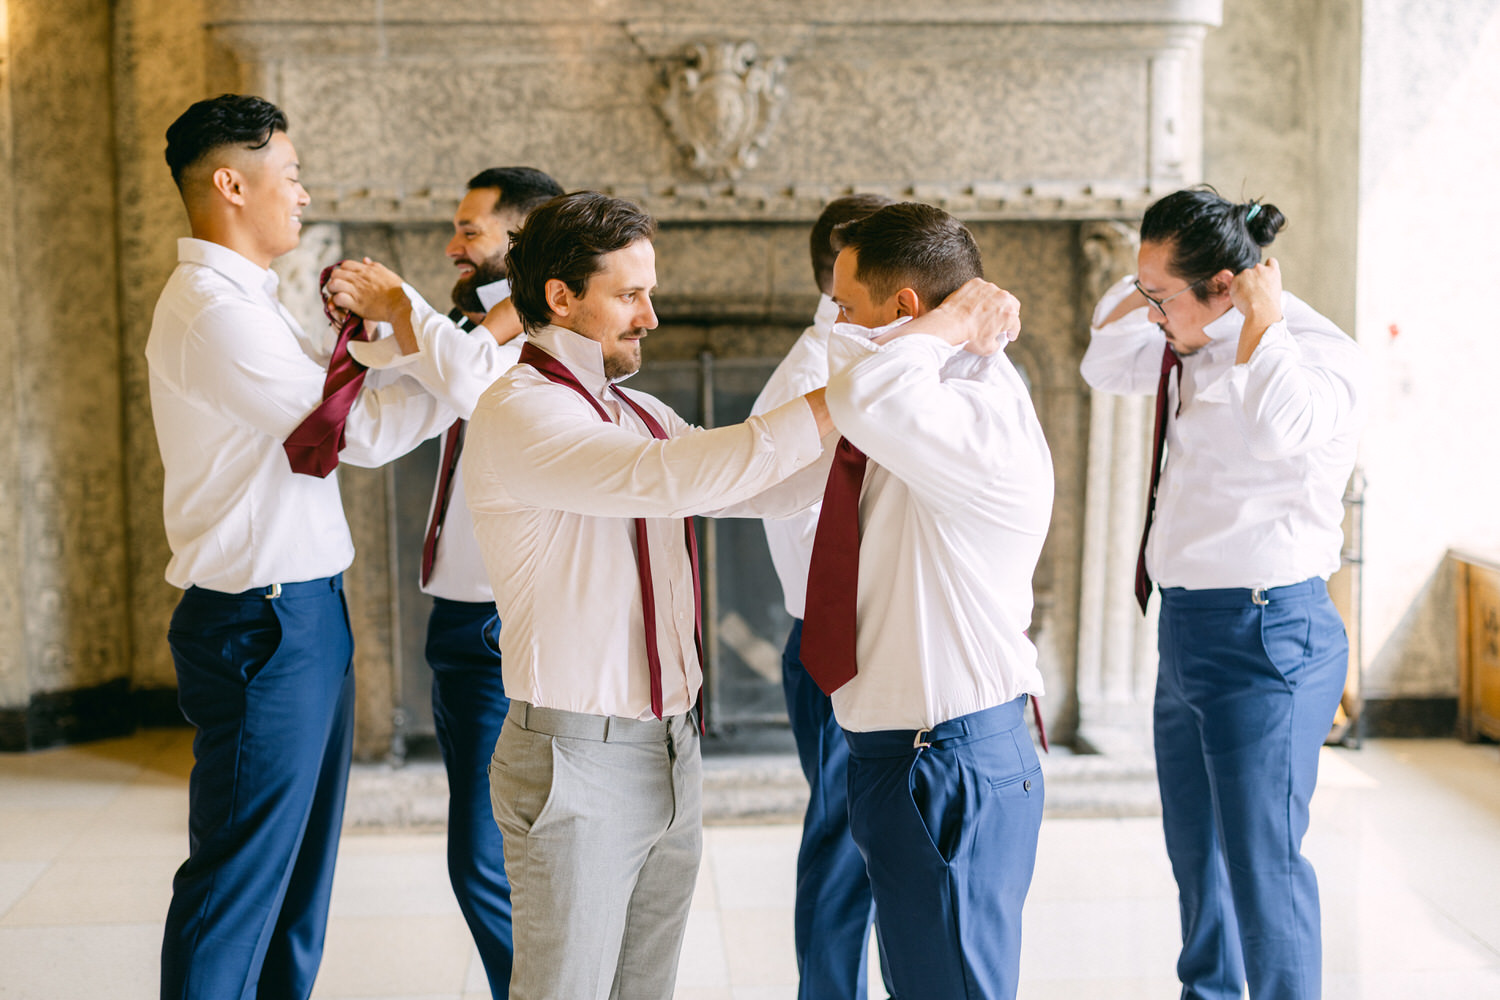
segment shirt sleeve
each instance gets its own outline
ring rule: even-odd
[[[1119,395],[1154,395],[1158,387],[1165,337],[1159,327],[1147,318],[1148,310],[1144,307],[1131,312],[1112,323],[1101,325],[1118,304],[1133,291],[1135,278],[1131,276],[1123,279],[1106,292],[1096,307],[1091,322],[1091,338],[1080,367],[1085,382],[1093,389]]]
[[[430,305],[411,286],[403,285],[410,307],[410,318],[418,349],[410,354],[401,354],[392,337],[354,348],[358,359],[374,368],[390,370],[413,378],[463,419],[469,419],[482,393],[516,362],[517,350],[499,344],[485,331],[473,332],[461,330],[453,321]]]
[[[774,370],[752,406],[751,415],[759,415],[826,385],[828,375],[826,357],[822,351],[816,349],[820,339],[815,326],[806,329]]]
[[[690,426],[665,407],[650,407],[670,436],[666,441],[645,437],[637,430],[607,423],[571,389],[557,385],[502,381],[483,397],[475,411],[465,452],[466,487],[472,509],[483,510],[499,491],[526,505],[598,517],[681,517],[699,515],[749,499],[813,461],[822,453],[811,408],[799,400],[737,425],[707,430]]]
[[[181,385],[205,407],[283,442],[322,401],[327,369],[305,351],[279,314],[247,302],[227,302],[201,313],[189,329],[182,352]],[[351,408],[345,427],[345,446],[339,458],[354,465],[375,466],[400,456],[450,423],[455,416],[410,379],[383,384],[367,382]]]
[[[915,333],[879,346],[837,325],[829,344],[830,374],[826,403],[840,432],[935,510],[954,510],[985,496],[992,497],[1037,476],[1051,477],[1050,456],[1028,393],[1013,365],[1000,354],[988,365],[974,369],[974,378],[942,378],[941,371],[955,349],[937,337]]]
[[[1362,389],[1366,381],[1364,358],[1357,345],[1329,321],[1309,308],[1290,308],[1284,310],[1300,328],[1293,334],[1287,317],[1269,327],[1247,363],[1231,366],[1225,377],[1233,414],[1250,451],[1258,460],[1273,460],[1298,455],[1319,447],[1354,426],[1363,413]]]

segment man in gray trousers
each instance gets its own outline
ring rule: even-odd
[[[808,468],[815,496],[827,472],[816,464],[831,426],[819,390],[740,424],[706,431],[690,425],[659,400],[615,384],[641,367],[640,342],[657,323],[650,298],[656,284],[652,218],[628,202],[588,192],[559,197],[535,209],[513,241],[507,260],[513,301],[529,336],[519,363],[487,390],[473,413],[465,455],[467,498],[500,616],[504,685],[512,701],[490,765],[492,806],[501,829],[512,892],[515,955],[511,1000],[663,1000],[670,997],[701,853],[701,767],[697,703],[702,680],[693,515],[786,516],[807,503],[797,471]]]

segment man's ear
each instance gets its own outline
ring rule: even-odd
[[[896,318],[909,317],[914,318],[922,314],[923,308],[918,292],[908,287],[904,287],[896,293]]]
[[[1212,276],[1207,283],[1207,288],[1211,296],[1228,295],[1234,278],[1234,272],[1227,269],[1222,269]]]
[[[555,317],[564,318],[569,315],[573,298],[571,291],[561,279],[548,279],[544,286],[544,300],[549,310]]]
[[[241,206],[245,204],[244,188],[245,184],[243,176],[234,168],[227,166],[220,166],[211,174],[211,183],[214,190],[222,197],[231,204]]]

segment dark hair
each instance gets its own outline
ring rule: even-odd
[[[555,197],[533,210],[513,238],[505,260],[510,279],[512,299],[526,331],[533,332],[552,322],[545,295],[546,281],[553,279],[562,280],[576,297],[585,295],[589,278],[602,270],[601,257],[656,235],[655,219],[630,202],[591,191],[581,191]]]
[[[286,132],[288,125],[286,114],[275,105],[258,97],[228,93],[192,104],[166,131],[167,146],[165,156],[174,181],[181,191],[185,172],[215,150],[232,145],[256,151],[267,145],[275,132]]]
[[[467,190],[496,189],[499,193],[493,210],[497,213],[504,209],[518,211],[523,217],[538,206],[555,197],[563,194],[564,190],[550,175],[531,167],[493,167],[480,172],[467,182]]]
[[[835,228],[844,223],[864,218],[884,207],[894,203],[892,199],[876,194],[856,194],[831,200],[825,207],[812,228],[810,235],[810,251],[815,280],[820,290],[826,293],[831,289],[833,267],[837,253],[832,244],[832,235]]]
[[[860,220],[842,224],[834,229],[833,244],[837,250],[852,249],[857,253],[856,280],[865,286],[875,302],[884,302],[904,286],[916,291],[925,309],[935,307],[969,279],[983,276],[981,255],[971,233],[957,219],[941,209],[921,203],[908,202],[889,205]]]
[[[1206,279],[1226,269],[1235,274],[1261,263],[1261,248],[1271,244],[1287,220],[1275,205],[1254,200],[1241,204],[1228,201],[1206,184],[1167,195],[1149,207],[1143,218],[1140,235],[1142,242],[1169,244],[1171,248],[1167,269],[1185,281],[1198,283],[1193,294],[1201,301],[1207,301],[1215,290],[1207,286]]]

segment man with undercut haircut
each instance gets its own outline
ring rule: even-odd
[[[505,260],[511,236],[532,209],[564,191],[549,175],[530,167],[493,167],[473,176],[453,218],[454,234],[445,251],[460,273],[451,293],[455,309],[446,317],[436,312],[387,268],[370,261],[343,261],[329,282],[337,303],[365,317],[404,326],[413,341],[413,353],[394,355],[398,337],[350,349],[373,366],[410,371],[460,415],[444,436],[420,567],[420,589],[433,597],[425,651],[433,673],[431,696],[436,735],[446,768],[450,792],[447,861],[452,888],[477,945],[494,998],[507,998],[513,959],[510,887],[505,873],[503,843],[489,804],[488,763],[509,706],[502,679],[499,640],[501,626],[465,499],[462,456],[469,418],[482,391],[519,360],[521,325],[510,299]]]
[[[919,204],[898,204],[836,229],[832,296],[841,319],[830,334],[827,404],[842,435],[827,482],[811,560],[801,652],[807,671],[828,695],[847,742],[850,831],[866,862],[895,998],[998,1000],[1016,997],[1022,907],[1033,871],[1043,800],[1042,775],[1022,709],[1042,688],[1035,648],[1025,634],[1032,609],[1031,579],[1050,520],[1054,484],[1049,451],[1026,388],[1001,348],[1019,332],[1019,302],[983,282],[979,251],[967,229],[942,210]],[[963,302],[976,287],[992,289],[979,323],[933,327],[926,320]]]
[[[283,112],[260,98],[228,94],[192,105],[167,131],[167,160],[186,207],[193,237],[178,240],[178,262],[159,299],[146,348],[153,416],[164,469],[164,521],[172,556],[166,580],[185,591],[168,629],[181,709],[196,729],[189,807],[190,855],[175,876],[163,941],[160,995],[167,998],[307,998],[320,963],[352,745],[353,717],[352,641],[340,579],[354,556],[336,477],[294,473],[285,442],[323,405],[330,343],[306,333],[280,303],[271,261],[298,246],[301,210],[309,203]],[[455,415],[414,381],[371,377],[351,396],[338,460],[374,467],[402,454],[451,423]]]

